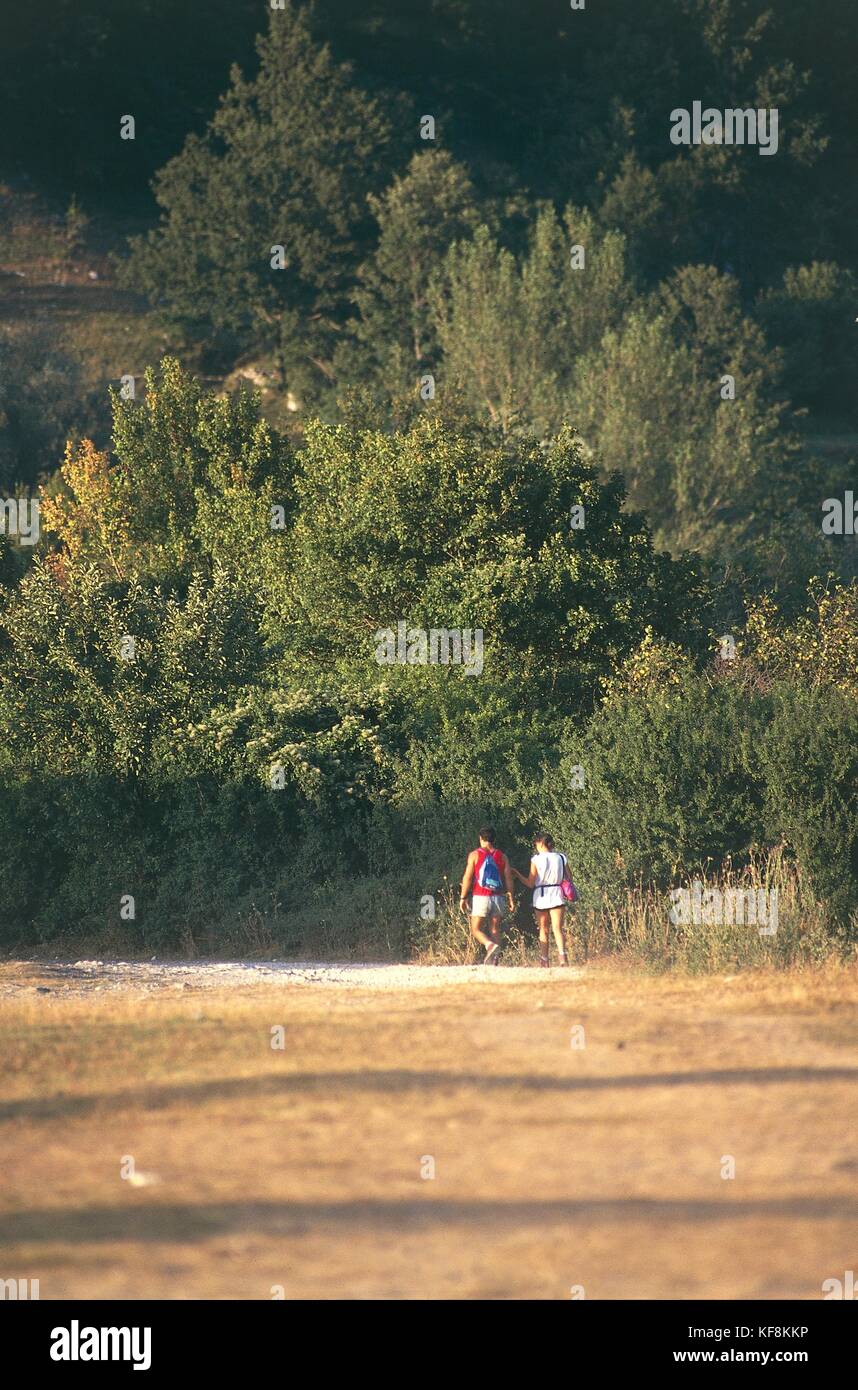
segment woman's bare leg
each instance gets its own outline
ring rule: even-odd
[[[547,962],[549,958],[549,935],[550,915],[548,911],[535,911],[535,917],[539,932],[540,954],[541,961]]]
[[[566,959],[566,945],[564,931],[565,907],[562,906],[550,909],[551,923],[558,951],[561,958],[561,962],[565,963]]]

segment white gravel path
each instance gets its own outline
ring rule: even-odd
[[[116,992],[182,990],[270,985],[324,985],[380,991],[416,990],[477,981],[492,985],[510,984],[546,975],[537,967],[464,965],[426,966],[411,964],[377,964],[276,961],[259,962],[163,961],[137,962],[80,960],[73,963],[57,961],[19,962],[13,979],[0,979],[0,995],[36,992],[89,993],[95,991]],[[581,969],[551,969],[550,976],[581,977]]]

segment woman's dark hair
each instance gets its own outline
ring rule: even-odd
[[[535,843],[544,845],[546,849],[550,852],[554,850],[554,841],[552,836],[546,832],[540,832],[535,838]]]

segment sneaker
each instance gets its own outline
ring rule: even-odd
[[[540,968],[550,968],[549,956],[541,956],[539,962]]]
[[[487,948],[484,960],[484,965],[496,965],[500,952],[500,943],[494,942]]]
[[[568,959],[565,953],[559,956],[558,964],[562,967],[568,967]]]

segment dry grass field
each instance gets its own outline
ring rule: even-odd
[[[588,1298],[820,1298],[822,1281],[858,1267],[858,975],[851,970],[699,978],[641,976],[612,963],[596,962],[580,972],[496,971],[429,975],[433,988],[341,986],[335,983],[169,984],[157,989],[99,990],[45,964],[0,965],[4,1097],[0,1106],[0,1278],[39,1278],[41,1298],[269,1299],[274,1298],[569,1298],[576,1287]],[[735,1178],[721,1177],[727,1155],[735,1160]],[[272,1029],[280,1027],[284,1047],[272,1048]]]

